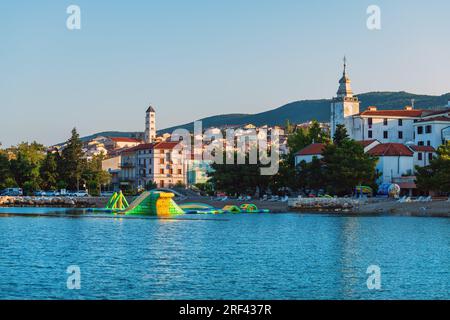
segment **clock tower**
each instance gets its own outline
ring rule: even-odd
[[[330,123],[331,137],[333,138],[337,125],[344,124],[347,130],[349,136],[354,139],[357,135],[357,129],[354,122],[353,116],[360,113],[360,103],[357,97],[354,97],[353,92],[351,88],[351,82],[348,76],[347,71],[347,62],[344,56],[344,66],[343,75],[339,82],[339,86],[336,97],[332,99],[331,106],[331,116]]]

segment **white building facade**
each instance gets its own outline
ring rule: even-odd
[[[447,108],[439,111],[414,109],[414,106],[407,106],[402,110],[380,110],[375,106],[368,107],[366,111],[360,112],[360,103],[357,97],[354,97],[350,84],[351,82],[347,73],[345,63],[343,75],[339,82],[339,88],[337,92],[337,97],[333,98],[331,105],[331,115],[330,124],[331,136],[334,136],[337,124],[344,124],[350,137],[355,140],[359,141],[372,140],[377,140],[381,143],[391,143],[414,144],[421,146],[431,146],[436,149],[441,145],[450,140],[450,101]]]
[[[364,147],[363,151],[379,158],[376,170],[382,175],[377,183],[382,184],[398,183],[403,190],[407,190],[411,194],[415,187],[415,170],[416,166],[422,167],[427,166],[436,154],[436,150],[443,144],[450,140],[450,101],[445,109],[434,111],[429,109],[423,110],[415,109],[411,106],[407,106],[402,110],[379,110],[376,106],[368,107],[366,111],[360,112],[360,101],[353,95],[350,78],[347,73],[346,61],[344,67],[343,75],[339,82],[339,87],[336,97],[332,99],[331,106],[330,131],[332,138],[338,125],[345,125],[350,138],[359,142]],[[303,161],[311,162],[314,157],[321,159],[324,146],[319,144],[311,144],[297,153],[295,159],[296,166]]]
[[[149,183],[155,183],[157,187],[162,188],[172,187],[176,185],[185,185],[187,181],[186,174],[186,162],[182,151],[177,148],[178,142],[161,142],[159,143],[142,144],[124,151],[121,155],[121,163],[120,180],[122,185],[129,185],[138,188],[144,188]]]

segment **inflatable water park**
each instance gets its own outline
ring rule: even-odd
[[[90,211],[108,213],[112,213],[116,215],[135,216],[173,216],[187,214],[224,214],[229,213],[233,214],[246,213],[269,213],[270,211],[266,209],[260,209],[254,204],[243,204],[239,206],[233,205],[227,205],[220,209],[203,203],[186,203],[178,205],[173,199],[175,195],[169,192],[153,191],[148,191],[144,192],[133,201],[129,203],[121,191],[113,194],[106,204],[105,208],[97,209],[92,209]]]

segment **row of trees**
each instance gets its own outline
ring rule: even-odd
[[[82,144],[76,129],[73,129],[71,137],[67,142],[65,147],[61,153],[57,152],[47,152],[43,145],[36,142],[30,143],[22,143],[16,146],[3,150],[0,149],[0,189],[18,187],[22,188],[25,194],[30,194],[38,190],[56,190],[60,189],[77,190],[81,187],[85,187],[94,195],[100,192],[101,186],[110,182],[110,176],[108,172],[102,170],[102,164],[103,156],[96,156],[88,162],[83,155]]]
[[[274,193],[284,193],[288,191],[304,191],[308,189],[317,190],[322,189],[330,194],[339,195],[351,194],[357,185],[367,185],[376,189],[376,181],[379,176],[376,170],[377,158],[366,154],[362,146],[348,137],[345,126],[338,126],[333,140],[324,132],[317,121],[313,121],[312,125],[308,128],[300,128],[296,130],[288,124],[286,127],[288,131],[288,143],[289,153],[281,158],[278,174],[271,176],[262,176],[259,171],[261,164],[249,165],[251,164],[240,165],[212,164],[214,171],[209,174],[211,178],[210,182],[214,185],[216,190],[224,191],[229,194],[243,194],[266,193],[269,189]],[[295,153],[312,143],[322,143],[326,145],[322,159],[315,158],[309,163],[303,162],[295,167]]]

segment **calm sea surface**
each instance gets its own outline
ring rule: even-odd
[[[102,216],[80,216],[80,211],[34,208],[1,208],[0,213],[0,299],[229,299],[450,299],[450,219],[439,218],[391,217],[341,217],[330,215],[271,214],[255,215],[221,215],[215,216],[191,215],[169,220],[114,218]],[[366,270],[372,264],[381,268],[381,290],[368,290]],[[81,290],[67,289],[67,268],[72,265],[79,266],[81,273]]]

